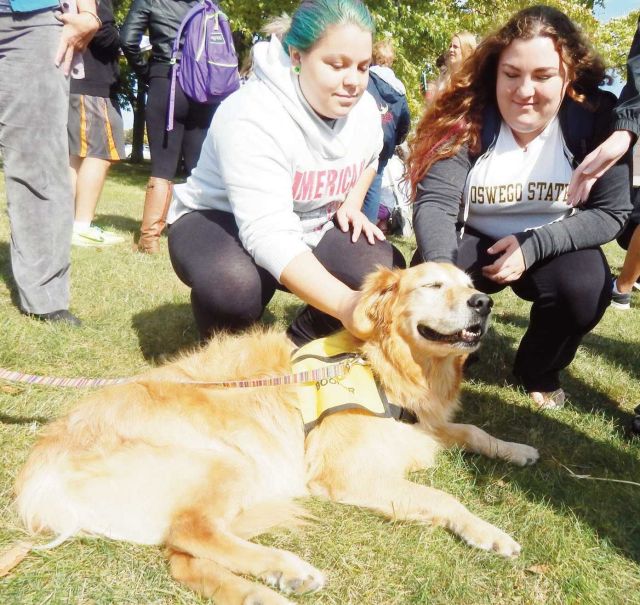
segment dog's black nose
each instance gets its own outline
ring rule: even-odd
[[[468,306],[469,306],[476,311],[482,316],[487,316],[490,312],[493,305],[493,302],[491,298],[485,294],[480,293],[476,293],[469,298],[467,302]]]

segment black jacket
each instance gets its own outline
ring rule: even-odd
[[[84,79],[71,79],[70,88],[71,93],[88,95],[107,98],[115,96],[119,87],[119,70],[118,63],[120,44],[118,31],[115,24],[111,0],[101,0],[97,3],[97,13],[103,24],[96,33],[83,54],[84,71],[85,75]]]
[[[539,228],[514,234],[519,241],[527,269],[541,259],[559,255],[565,252],[597,246],[613,240],[622,228],[631,209],[630,198],[630,168],[631,156],[629,152],[596,182],[586,203],[574,214],[564,219]],[[472,155],[464,145],[455,156],[435,162],[418,185],[414,209],[414,228],[420,252],[424,261],[456,262],[458,248],[457,230],[466,178],[480,155]],[[592,111],[566,97],[562,104],[559,115],[560,125],[567,146],[573,155],[574,168],[606,138],[611,128],[615,96],[598,90],[597,95],[589,99],[596,110]],[[496,107],[491,107],[486,110],[483,122],[481,155],[495,143],[502,122]]]
[[[636,32],[633,39],[627,62],[627,82],[621,93],[618,105],[615,110],[616,118],[614,126],[614,130],[628,130],[634,133],[637,138],[640,134],[640,18],[639,18]]]
[[[145,80],[151,75],[166,75],[169,71],[173,44],[181,23],[187,12],[196,4],[198,0],[134,0],[120,33],[120,40],[123,51],[136,75]],[[149,61],[140,48],[141,38],[147,30],[152,48]]]

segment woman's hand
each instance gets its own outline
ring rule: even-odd
[[[362,294],[360,291],[354,291],[352,290],[342,298],[339,305],[338,318],[342,323],[345,329],[358,339],[365,341],[368,335],[360,332],[355,325],[354,318],[355,310],[361,298]]]
[[[520,245],[515,236],[509,235],[495,242],[487,251],[490,254],[496,254],[500,255],[492,264],[482,268],[482,272],[484,276],[500,284],[507,284],[518,280],[522,275],[526,269],[524,258]]]
[[[82,52],[87,46],[99,28],[99,23],[95,16],[95,7],[90,15],[88,12],[81,12],[76,14],[66,13],[57,16],[58,20],[62,22],[63,26],[56,56],[55,61],[56,66],[62,66],[63,72],[65,76],[69,75],[74,52]]]
[[[567,191],[567,203],[571,206],[575,206],[586,201],[593,185],[598,179],[626,153],[633,139],[632,133],[626,130],[615,131],[598,147],[584,158],[583,162],[575,169]]]
[[[386,239],[385,236],[379,228],[368,220],[366,216],[360,210],[355,208],[346,201],[340,207],[336,213],[336,218],[339,228],[344,232],[348,232],[351,227],[352,231],[352,242],[356,242],[362,232],[370,244],[374,244],[376,239],[382,241]]]

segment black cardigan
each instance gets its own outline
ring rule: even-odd
[[[514,234],[519,241],[527,268],[540,260],[574,250],[598,246],[614,239],[622,227],[631,209],[630,194],[631,155],[628,153],[596,182],[586,203],[574,214],[564,219],[536,229]],[[436,162],[418,185],[414,209],[414,227],[419,250],[423,260],[455,263],[457,257],[459,220],[463,192],[467,176],[480,155],[471,155],[466,145],[456,155]],[[561,107],[559,117],[561,129],[567,145],[574,156],[574,167],[591,151],[601,143],[611,130],[614,95],[600,91],[589,100],[594,112],[566,97]],[[481,155],[494,144],[498,136],[501,120],[497,108],[491,107],[486,110],[483,123]]]

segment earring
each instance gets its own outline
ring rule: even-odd
[[[292,67],[292,71],[297,75],[299,75],[301,70],[300,66],[298,65],[296,65]]]

